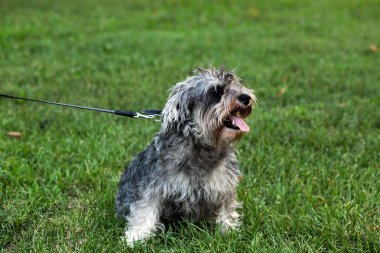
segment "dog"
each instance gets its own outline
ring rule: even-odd
[[[116,214],[126,219],[128,224],[123,239],[131,246],[137,241],[143,241],[150,237],[157,230],[164,227],[164,222],[185,219],[195,222],[205,219],[212,219],[223,232],[240,226],[239,215],[236,209],[240,206],[236,196],[236,188],[241,174],[235,152],[235,143],[250,129],[244,120],[251,112],[256,102],[256,98],[253,91],[243,86],[241,81],[233,71],[222,68],[199,68],[194,71],[194,75],[181,82],[177,83],[172,89],[166,104],[162,112],[161,129],[144,151],[138,154],[125,170],[121,177],[116,198]]]

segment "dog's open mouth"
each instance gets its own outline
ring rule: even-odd
[[[249,127],[244,120],[239,114],[239,112],[235,113],[233,112],[226,117],[223,123],[224,123],[224,126],[230,129],[237,130],[244,132],[248,132],[250,129]]]

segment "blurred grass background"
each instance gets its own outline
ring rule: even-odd
[[[36,1],[2,0],[0,4],[0,92],[22,96],[99,107],[132,110],[163,107],[170,87],[190,74],[194,67],[223,64],[235,68],[247,86],[255,89],[260,103],[248,121],[252,131],[239,143],[239,158],[244,177],[239,188],[239,197],[243,202],[243,227],[238,231],[223,236],[209,224],[194,225],[185,223],[135,247],[138,251],[151,252],[380,252],[380,54],[380,1],[292,1],[156,1]],[[124,223],[114,217],[114,200],[119,176],[125,163],[145,147],[160,127],[159,123],[146,120],[134,120],[96,113],[0,99],[0,248],[2,252],[116,252],[129,250],[118,238],[123,234]],[[11,130],[22,133],[20,140],[7,135]]]

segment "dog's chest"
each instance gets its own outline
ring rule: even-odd
[[[213,170],[210,174],[203,179],[201,179],[203,183],[203,188],[205,192],[205,194],[221,194],[223,195],[235,190],[237,182],[237,176],[232,172],[230,168],[228,168],[224,163],[213,169]]]
[[[231,169],[222,164],[220,166],[216,167],[211,171],[203,175],[198,173],[191,174],[183,172],[171,177],[170,183],[166,191],[168,203],[168,210],[175,213],[179,213],[179,215],[195,220],[199,220],[203,217],[213,216],[226,200],[234,194],[237,183],[237,175],[231,171]]]
[[[173,197],[175,197],[175,201],[182,201],[190,203],[196,203],[205,201],[208,202],[218,202],[229,195],[234,192],[237,184],[237,175],[230,168],[225,165],[227,164],[223,162],[214,168],[207,171],[201,171],[197,168],[188,168],[187,172],[180,171],[171,176],[170,180],[170,185],[167,193]]]

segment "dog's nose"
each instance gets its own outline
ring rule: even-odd
[[[245,94],[240,94],[242,95],[239,95],[238,99],[242,104],[247,105],[250,103],[251,97],[249,95]]]

